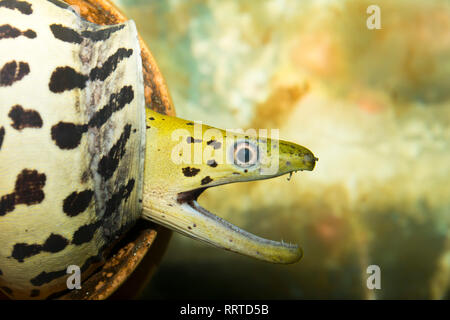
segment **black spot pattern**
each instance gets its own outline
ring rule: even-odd
[[[54,37],[65,42],[80,44],[83,40],[82,36],[76,31],[70,28],[62,26],[63,25],[53,24],[51,26],[50,24],[50,29],[53,33]]]
[[[134,99],[134,92],[131,86],[124,86],[119,93],[113,93],[110,97],[109,103],[100,110],[94,114],[88,124],[76,124],[64,122],[60,122],[52,127],[51,131],[51,135],[57,146],[62,149],[74,149],[79,145],[82,135],[91,127],[100,128],[111,116],[115,112],[119,111]]]
[[[124,155],[126,151],[125,147],[128,140],[130,136],[131,129],[131,125],[127,124],[124,128],[123,132],[120,137],[116,143],[111,149],[108,154],[101,159],[98,166],[98,172],[106,181],[113,175],[119,164],[120,160]]]
[[[15,189],[13,193],[5,195],[0,198],[0,216],[2,216],[9,212],[13,211],[15,209],[15,205],[20,204],[33,205],[42,202],[45,196],[42,190],[45,184],[46,180],[45,174],[41,174],[34,170],[24,169],[18,176],[16,180]]]
[[[214,159],[212,160],[207,160],[207,165],[212,167],[214,168],[215,166],[216,168],[218,164],[217,163]]]
[[[16,28],[11,26],[12,25],[3,25],[1,26],[0,27],[0,39],[15,38],[20,37],[18,36],[23,36],[27,37],[31,39],[36,38],[36,34],[33,30],[29,29],[23,32]]]
[[[0,200],[0,216],[2,216],[9,212],[13,211],[15,208],[15,193],[11,193],[13,194],[8,194],[1,197]]]
[[[124,25],[121,25],[103,29],[94,31],[87,31],[89,30],[83,31],[80,35],[77,31],[59,24],[51,24],[50,28],[54,36],[61,41],[78,44],[82,44],[83,38],[87,38],[95,42],[107,40],[110,36],[113,33],[124,28]]]
[[[131,56],[134,51],[131,49],[119,48],[113,55],[109,57],[102,67],[97,67],[91,70],[89,77],[91,81],[99,80],[103,81],[115,70],[117,66],[120,61]]]
[[[135,181],[134,179],[130,179],[126,186],[122,186],[117,194],[119,194],[119,197],[112,197],[107,203],[107,209],[105,210],[105,214],[109,215],[109,213],[117,209],[123,199],[127,200],[134,187]],[[100,226],[102,222],[98,220],[98,222],[80,227],[74,234],[72,242],[74,244],[80,244],[91,241],[96,231]],[[54,280],[66,276],[66,269],[50,272],[43,271],[35,277],[30,279],[30,283],[35,286],[41,286]],[[97,254],[87,258],[81,268],[81,272],[85,272],[89,267],[95,263],[103,261],[103,252],[109,244],[104,244],[99,250]],[[116,198],[122,199],[117,202]]]
[[[73,148],[78,145],[82,135],[91,127],[101,127],[113,113],[123,107],[133,99],[133,93],[131,89],[131,94],[123,99],[111,96],[110,102],[114,100],[112,104],[97,112],[88,124],[77,124],[61,122],[52,128],[52,138],[62,142],[58,145],[63,149]],[[60,73],[55,82],[50,81],[49,88],[55,87],[55,92],[62,92],[69,89],[62,88],[84,88],[87,81],[104,80],[115,70],[119,62],[132,54],[132,50],[120,49],[99,68],[95,68],[87,75],[83,75],[68,67],[58,68]],[[41,202],[44,197],[43,190],[45,183],[45,175],[41,175],[34,171],[28,170],[27,174],[35,173],[35,182],[27,181],[19,189],[16,181],[16,192],[0,198],[0,217],[2,214],[2,210],[5,197],[11,208],[20,203],[25,203],[29,205],[34,202]],[[15,259],[21,261],[42,251],[51,252],[58,252],[64,249],[68,244],[68,240],[56,234],[51,234],[44,244],[37,244],[17,243],[14,247],[12,255]],[[42,119],[37,111],[25,110],[20,106],[15,106],[9,115],[13,122],[12,126],[18,130],[31,127],[42,127]],[[70,216],[74,216],[84,211],[92,199],[94,193],[90,190],[72,193],[64,200],[63,207],[65,213]],[[1,68],[0,86],[10,85],[19,80],[29,73],[29,66],[22,62],[13,61]],[[106,205],[105,216],[109,212],[113,212],[120,206],[122,201],[128,199],[134,187],[134,179],[120,188],[119,192],[113,195]],[[105,163],[114,164],[123,155],[129,135],[130,127],[121,137],[108,155]],[[73,237],[73,244],[80,244],[92,238],[101,223],[97,223],[79,228]],[[30,281],[35,285],[41,285],[49,282],[53,279],[66,276],[65,270],[50,272],[42,272]],[[17,29],[0,27],[0,38],[16,37],[23,36],[32,38],[37,36],[33,30],[21,31]],[[94,41],[100,41],[109,37],[111,33],[124,27],[120,26],[115,29],[106,29],[94,32],[86,31],[80,35],[87,37]],[[86,261],[82,268],[98,260],[100,256],[93,256]],[[62,8],[68,7],[62,1],[49,1]],[[0,148],[3,141],[4,128],[0,126]],[[24,1],[0,1],[0,5],[7,3],[27,3]],[[31,297],[39,296],[40,291],[36,289],[30,292]],[[25,196],[21,191],[27,190],[29,195]]]
[[[212,145],[214,149],[219,149],[221,146],[222,145],[221,142],[219,142],[215,140],[211,140],[207,142],[207,145]]]
[[[88,125],[77,125],[72,123],[60,122],[51,128],[51,134],[52,140],[54,140],[57,146],[62,149],[72,149],[76,148],[79,144],[82,136],[88,129]]]
[[[35,277],[30,280],[31,284],[35,286],[40,286],[44,284],[48,283],[55,279],[59,278],[66,275],[66,268],[62,270],[52,272],[48,272],[48,273],[44,271],[39,274],[39,275]]]
[[[69,241],[65,238],[62,236],[54,234],[51,234],[47,239],[43,246],[43,251],[54,253],[61,251],[67,246]]]
[[[130,103],[134,98],[134,92],[131,86],[124,86],[119,93],[115,93],[111,94],[110,98],[109,103],[102,108],[102,109],[95,113],[91,119],[88,124],[89,127],[95,127],[99,128],[111,117],[113,113],[119,111],[124,108],[124,106]]]
[[[59,67],[52,73],[49,84],[50,90],[55,93],[59,93],[77,88],[83,89],[85,87],[88,80],[93,81],[97,80],[104,81],[110,74],[114,72],[120,61],[131,56],[134,51],[131,49],[119,48],[116,52],[107,59],[101,67],[96,67],[90,71],[89,75],[84,75],[67,66],[65,67]]]
[[[55,93],[59,93],[76,88],[84,89],[87,81],[89,80],[89,77],[77,72],[72,68],[67,66],[65,67],[59,67],[52,73],[49,85],[50,90]]]
[[[184,168],[182,168],[182,173],[183,171],[184,176],[188,177],[192,177],[196,175],[200,172],[200,169],[196,168],[186,167]]]
[[[47,239],[43,245],[36,244],[16,243],[13,248],[11,256],[20,262],[24,262],[24,259],[38,254],[43,251],[46,252],[55,253],[63,250],[69,243],[67,239],[60,235],[54,234],[52,233]]]
[[[188,142],[186,143],[201,143],[202,141],[202,139],[195,139],[192,137],[187,137],[186,141]]]
[[[21,130],[25,128],[41,128],[43,124],[42,118],[38,112],[34,110],[24,110],[22,106],[18,105],[14,105],[11,109],[8,115],[14,122],[10,125],[17,130]]]
[[[135,184],[135,180],[134,179],[130,179],[126,186],[122,186],[118,192],[112,195],[112,196],[108,201],[106,204],[106,208],[105,210],[104,217],[110,217],[118,208],[123,200],[125,200],[126,201],[129,197],[133,189]]]
[[[112,195],[110,199],[107,201],[103,219],[110,217],[119,207],[123,201],[128,199],[134,187],[135,183],[135,179],[130,179],[126,186],[121,186],[118,192]],[[90,242],[93,238],[96,231],[101,227],[103,222],[101,219],[93,223],[81,226],[74,234],[71,244],[80,245],[84,243]]]
[[[68,197],[64,199],[63,204],[63,210],[68,216],[73,217],[85,211],[88,207],[94,194],[93,190],[86,190],[81,192],[75,192],[71,193]]]
[[[11,86],[15,82],[20,81],[24,77],[29,74],[30,70],[29,66],[26,62],[21,62],[17,63],[16,61],[12,61],[5,64],[0,71],[0,86]]]
[[[25,1],[11,0],[2,0],[4,1],[0,1],[0,7],[2,7],[13,10],[17,10],[21,13],[26,15],[30,15],[33,12],[31,4]]]
[[[97,230],[101,225],[101,220],[97,221],[97,222],[81,226],[73,235],[72,244],[79,245],[83,244],[91,241],[94,235]]]
[[[3,143],[5,132],[5,131],[4,127],[0,127],[0,151]]]
[[[211,176],[207,176],[201,180],[201,185],[204,185],[209,183],[213,181],[214,180],[209,177]]]
[[[40,253],[42,249],[42,245],[34,244],[30,245],[23,243],[18,243],[14,245],[14,247],[11,256],[15,259],[22,263],[24,262],[23,258],[24,259],[34,255],[36,255]]]

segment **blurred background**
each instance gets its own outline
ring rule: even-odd
[[[450,1],[408,0],[345,1],[273,0],[263,1],[215,0],[116,0],[116,4],[136,23],[139,31],[153,53],[170,89],[178,116],[223,128],[275,128],[280,130],[280,138],[307,146],[320,159],[314,171],[295,174],[289,182],[285,177],[264,181],[230,185],[209,189],[198,199],[202,206],[241,227],[263,237],[299,243],[304,248],[304,257],[299,263],[287,266],[273,265],[214,248],[174,233],[163,262],[140,298],[365,299],[390,299],[397,298],[450,299]],[[379,265],[381,272],[381,290],[369,290],[366,285],[368,265]],[[365,12],[372,3],[381,9],[381,29],[369,30],[365,22],[371,15]]]

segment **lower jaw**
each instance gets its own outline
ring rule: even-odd
[[[178,194],[175,201],[169,199],[164,205],[160,205],[162,199],[154,199],[154,201],[150,201],[150,205],[146,205],[148,202],[144,200],[144,211],[143,216],[148,219],[194,239],[202,241],[214,246],[265,261],[275,263],[287,264],[299,261],[302,256],[302,250],[296,245],[264,239],[248,232],[215,215],[199,205],[196,199],[205,189],[197,189],[192,191]]]

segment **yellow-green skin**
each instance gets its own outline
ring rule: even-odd
[[[110,247],[140,218],[151,220],[187,235],[225,249],[275,263],[291,263],[300,260],[302,250],[297,246],[263,239],[243,231],[200,207],[195,200],[204,189],[221,184],[270,178],[299,170],[313,170],[316,159],[307,148],[287,142],[232,133],[178,118],[161,115],[145,107],[140,52],[135,24],[131,21],[119,26],[100,27],[84,21],[59,1],[36,0],[26,2],[30,7],[0,6],[0,24],[8,25],[0,35],[0,169],[0,289],[11,298],[41,299],[55,296],[67,288],[67,268],[74,265],[81,268],[83,278],[87,277],[104,258]],[[237,152],[244,147],[253,155],[251,163],[243,163]]]
[[[280,140],[273,140],[269,138],[249,136],[226,131],[184,120],[159,114],[147,108],[147,146],[143,198],[144,208],[143,215],[160,224],[216,246],[264,260],[279,263],[290,263],[298,261],[302,254],[299,246],[262,239],[250,234],[207,212],[194,203],[194,211],[186,200],[195,200],[199,193],[190,196],[180,204],[179,195],[187,192],[229,183],[266,179],[278,176],[299,170],[313,170],[316,159],[309,150],[299,145]],[[249,142],[259,149],[259,160],[254,166],[242,167],[234,164],[233,151],[236,142],[243,144]],[[175,163],[174,154],[184,156],[187,163]],[[198,171],[194,176],[187,176],[183,173],[188,169]],[[215,166],[209,165],[214,160]]]

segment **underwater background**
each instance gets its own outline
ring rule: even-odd
[[[312,150],[319,160],[314,171],[295,174],[289,182],[285,176],[269,180],[228,185],[209,189],[198,199],[202,206],[240,227],[263,237],[300,243],[305,255],[299,263],[287,266],[270,264],[211,247],[175,233],[160,267],[140,298],[317,299],[450,299],[450,1],[438,0],[314,1],[271,0],[261,1],[217,0],[123,0],[115,2],[136,25],[151,50],[168,84],[178,116],[223,128],[256,128],[279,129],[280,138],[298,143]],[[381,273],[381,289],[369,290],[366,284],[368,265],[379,265]],[[368,29],[366,22],[370,15],[365,11],[372,3],[380,7],[381,29]]]

